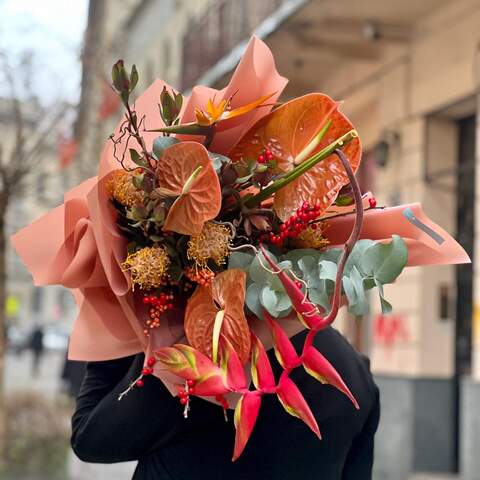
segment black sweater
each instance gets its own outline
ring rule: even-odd
[[[144,387],[134,389],[120,402],[117,397],[138,374],[143,365],[143,355],[111,361],[89,363],[72,421],[72,447],[80,459],[89,462],[109,463],[135,460],[139,461],[134,480],[224,480],[371,480],[374,435],[378,424],[380,411],[378,390],[374,384],[365,358],[361,357],[336,330],[330,328],[316,335],[315,345],[336,368],[360,404],[360,411],[356,410],[345,396],[330,386],[320,384],[299,368],[292,374],[292,378],[302,391],[318,422],[323,439],[319,441],[302,421],[287,414],[274,395],[266,395],[253,433],[241,457],[232,464],[234,433],[231,411],[228,424],[220,407],[198,398],[192,398],[189,419],[183,419],[183,409],[177,398],[172,397],[160,381],[153,377],[146,378]],[[304,342],[305,331],[292,338],[295,348],[300,349]],[[268,356],[274,362],[271,350]]]

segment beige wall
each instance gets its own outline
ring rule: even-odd
[[[399,133],[400,142],[392,149],[389,164],[377,173],[375,193],[380,203],[389,205],[395,197],[403,202],[421,201],[427,214],[450,232],[455,233],[455,195],[446,189],[439,189],[425,183],[422,173],[427,157],[432,170],[456,166],[457,134],[454,122],[439,115],[433,115],[475,94],[479,71],[480,17],[480,2],[472,0],[460,0],[448,3],[446,7],[433,11],[416,24],[412,42],[404,47],[392,50],[376,66],[366,65],[363,70],[356,66],[350,76],[345,74],[347,66],[334,73],[321,86],[334,97],[343,96],[345,110],[356,124],[367,148],[373,145],[389,130]],[[387,297],[393,304],[395,313],[401,317],[407,339],[400,336],[390,346],[374,340],[371,352],[373,369],[378,373],[412,376],[448,377],[454,373],[454,319],[439,320],[439,290],[441,285],[448,285],[454,297],[455,291],[454,267],[409,268],[395,285],[386,288]],[[476,317],[475,359],[474,374],[480,380],[480,306]],[[475,304],[480,305],[480,277],[475,273]],[[373,296],[372,324],[380,310]],[[480,224],[480,208],[477,208],[477,231]],[[477,169],[477,187],[480,192],[480,174]],[[477,239],[477,252],[480,246]]]

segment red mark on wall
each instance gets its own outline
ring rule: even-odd
[[[396,343],[400,341],[408,341],[410,336],[408,330],[405,316],[401,314],[392,314],[388,315],[378,314],[374,321],[374,341],[378,344],[382,344],[387,347],[391,347]]]

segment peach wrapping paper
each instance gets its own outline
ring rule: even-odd
[[[126,241],[115,226],[116,213],[109,200],[104,184],[110,172],[121,167],[114,157],[113,143],[108,141],[101,157],[98,176],[86,181],[66,194],[64,203],[12,236],[12,242],[21,258],[32,274],[35,285],[59,284],[72,289],[79,307],[79,315],[75,322],[70,342],[69,355],[71,359],[90,361],[113,359],[145,351],[147,356],[159,347],[185,341],[183,329],[183,312],[174,310],[163,317],[160,327],[154,331],[148,341],[143,332],[143,316],[146,309],[139,300],[139,293],[131,293],[129,276],[120,267],[126,255]],[[270,100],[274,103],[288,81],[276,72],[273,55],[263,42],[253,37],[228,86],[220,91],[200,86],[194,88],[190,97],[185,100],[182,115],[182,122],[193,121],[195,106],[204,107],[209,98],[214,96],[217,102],[234,94],[232,102],[233,107],[251,102],[263,95],[276,92]],[[377,210],[367,213],[362,236],[375,239],[385,239],[395,232],[407,238],[411,264],[456,263],[469,260],[460,246],[446,233],[426,218],[416,205],[416,215],[447,239],[447,243],[440,247],[410,224],[402,220],[400,210]],[[226,153],[253,124],[270,111],[269,107],[262,107],[242,117],[220,125],[211,149],[219,153]],[[159,79],[142,94],[134,105],[139,119],[143,118],[147,129],[158,128],[161,124],[157,106],[161,90],[166,84]],[[352,225],[352,216],[333,218],[328,233],[334,243],[344,243]],[[255,319],[250,324],[268,349],[273,343],[264,323]],[[302,330],[302,326],[292,315],[279,321],[290,337]],[[173,394],[178,378],[160,369],[157,364],[154,374],[162,380]],[[149,150],[158,133],[145,132],[144,137]],[[118,149],[125,147],[124,140]],[[117,135],[122,124],[116,130]]]

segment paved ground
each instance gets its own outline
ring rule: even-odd
[[[65,355],[61,352],[51,352],[46,354],[41,363],[38,376],[32,376],[31,367],[32,359],[28,352],[18,356],[10,352],[7,356],[6,370],[7,374],[6,381],[7,391],[33,390],[48,396],[57,396],[61,386],[60,377]],[[64,480],[130,480],[136,463],[109,465],[92,465],[79,461],[71,452],[69,460],[69,477]],[[460,477],[418,474],[407,480],[459,480]],[[30,480],[41,480],[41,476]]]

